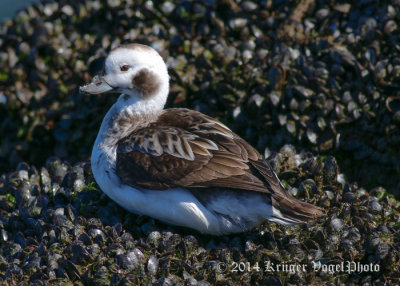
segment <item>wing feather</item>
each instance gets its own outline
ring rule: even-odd
[[[211,156],[210,150],[209,152],[208,149],[201,146],[197,144],[191,144],[192,152],[198,155],[209,156]],[[192,141],[191,143],[193,143]]]
[[[212,160],[212,162],[214,162],[223,165],[241,169],[249,169],[249,166],[241,161],[242,160],[237,160],[234,158],[223,156],[214,156]]]
[[[217,145],[213,141],[203,138],[199,138],[199,137],[194,140],[191,141],[192,144],[195,144],[209,150],[217,150],[219,149]]]

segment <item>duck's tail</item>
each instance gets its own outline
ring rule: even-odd
[[[323,214],[322,209],[318,207],[295,198],[288,194],[277,176],[273,171],[267,160],[260,160],[258,161],[253,161],[252,165],[259,173],[263,177],[268,189],[268,193],[270,194],[273,213],[269,219],[276,222],[286,225],[291,225],[301,223],[305,223],[311,220],[313,220],[319,217]]]
[[[300,223],[306,223],[309,221],[314,220],[323,215],[322,208],[316,206],[299,200],[291,196],[287,195],[287,197],[272,197],[273,217],[269,220],[271,220],[284,225],[294,225]]]

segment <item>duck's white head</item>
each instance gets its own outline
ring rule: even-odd
[[[82,92],[93,94],[97,94],[109,92],[114,92],[123,93],[125,100],[136,101],[155,101],[157,104],[156,108],[163,108],[167,99],[169,91],[169,79],[167,67],[161,56],[151,47],[139,44],[126,44],[118,47],[112,50],[105,60],[104,74],[95,76],[92,82],[80,88]]]

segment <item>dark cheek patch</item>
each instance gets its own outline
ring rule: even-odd
[[[138,73],[132,80],[132,84],[134,89],[138,90],[143,97],[148,97],[154,95],[159,90],[161,83],[159,78],[152,72],[147,69],[143,69],[138,72]]]

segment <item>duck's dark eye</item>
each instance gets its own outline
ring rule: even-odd
[[[130,67],[129,65],[124,65],[120,67],[120,70],[123,72],[127,71],[131,68]]]

